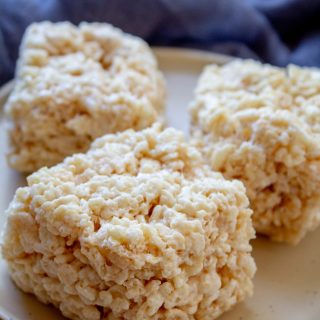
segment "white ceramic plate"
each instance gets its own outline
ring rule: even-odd
[[[320,320],[320,230],[308,235],[298,246],[294,247],[272,243],[264,239],[253,240],[253,252],[258,268],[255,280],[255,291],[253,297],[238,305],[219,319],[224,320],[271,320]],[[224,63],[230,58],[223,56],[192,50],[166,49],[155,49],[162,70],[166,76],[168,91],[168,106],[167,113],[169,125],[182,130],[187,134],[188,130],[188,117],[186,109],[191,99],[197,79],[203,67],[209,63]],[[7,272],[5,262],[0,258],[0,318],[14,320],[60,320],[64,319],[57,310],[52,307],[41,304],[33,296],[22,293],[12,283]],[[4,227],[5,217],[4,212],[12,198],[17,187],[24,184],[25,178],[12,170],[5,164],[6,142],[6,135],[1,110],[0,120],[0,231]],[[0,90],[0,106],[13,84],[9,84]]]

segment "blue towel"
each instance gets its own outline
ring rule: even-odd
[[[135,34],[143,38],[153,45],[197,48],[247,58],[253,58],[276,65],[282,66],[292,63],[309,66],[320,66],[320,0],[0,0],[0,85],[13,77],[19,46],[24,30],[31,22],[44,20],[59,21],[68,20],[76,24],[82,21],[93,21],[108,22],[130,33]]]

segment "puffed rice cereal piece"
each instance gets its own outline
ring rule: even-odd
[[[226,178],[239,179],[244,183],[253,211],[254,226],[257,232],[268,236],[273,240],[296,244],[310,231],[316,228],[320,221],[320,70],[313,68],[303,68],[292,65],[284,69],[249,61],[235,61],[221,67],[213,65],[206,68],[199,81],[196,91],[196,96],[190,107],[192,121],[191,128],[194,144],[201,150],[213,169],[221,172]]]
[[[63,160],[66,156],[87,151],[94,139],[108,133],[113,133],[131,128],[138,130],[150,126],[153,122],[162,117],[165,98],[165,88],[163,76],[158,69],[156,60],[148,45],[141,39],[124,33],[108,24],[98,23],[82,23],[77,27],[67,22],[57,23],[44,22],[32,24],[27,30],[21,46],[16,75],[15,87],[5,107],[10,122],[9,131],[11,149],[8,155],[8,164],[19,171],[32,172],[43,166],[51,166]]]
[[[239,181],[226,181],[220,173],[213,172],[203,162],[199,152],[186,143],[182,134],[174,129],[163,130],[158,124],[137,133],[131,130],[98,138],[86,154],[76,154],[50,169],[43,168],[28,177],[28,187],[19,188],[7,212],[8,221],[2,250],[14,281],[22,290],[35,294],[43,303],[52,303],[61,310],[64,315],[72,319],[98,320],[103,319],[135,319],[212,320],[252,293],[252,278],[255,272],[255,264],[251,255],[250,239],[254,237],[249,204],[243,184]]]

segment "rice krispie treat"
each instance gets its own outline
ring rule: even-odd
[[[185,142],[182,133],[172,129],[161,130],[158,124],[139,132],[129,130],[121,133],[107,135],[96,140],[87,154],[76,154],[50,169],[43,168],[28,177],[28,186],[18,189],[8,211],[8,224],[4,238],[3,253],[15,282],[23,291],[34,293],[43,303],[51,303],[60,308],[64,315],[73,319],[97,320],[102,319],[164,319],[168,320],[214,319],[226,310],[252,293],[252,280],[255,270],[249,240],[255,236],[251,221],[251,212],[243,184],[239,181],[228,181],[204,165],[198,151]]]
[[[11,148],[8,157],[9,166],[21,171],[32,172],[43,166],[50,166],[63,160],[67,155],[87,151],[92,140],[107,133],[113,133],[131,128],[139,130],[150,125],[162,115],[165,97],[164,80],[158,69],[156,60],[147,44],[141,39],[124,33],[108,24],[96,23],[82,23],[77,27],[67,22],[59,23],[42,22],[31,25],[26,31],[20,50],[20,56],[17,66],[15,87],[6,105],[6,111],[11,121],[9,131]]]
[[[213,169],[222,172],[226,178],[239,179],[245,184],[250,202],[254,212],[253,216],[254,226],[257,232],[268,236],[274,240],[296,244],[304,237],[306,233],[319,225],[320,217],[320,70],[290,66],[286,69],[282,69],[249,61],[235,61],[221,67],[212,65],[206,68],[199,81],[196,91],[196,96],[190,108],[191,115],[193,143],[202,151]]]

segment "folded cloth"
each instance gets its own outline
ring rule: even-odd
[[[320,0],[245,0],[241,1],[235,0],[134,0],[32,0],[0,0],[0,84],[12,78],[21,38],[25,29],[31,22],[46,20],[57,21],[68,20],[74,23],[82,21],[93,21],[108,22],[126,31],[137,35],[145,39],[152,45],[184,47],[189,47],[213,51],[248,58],[252,58],[282,66],[292,62],[302,65],[320,66],[320,32],[318,23],[320,11]]]

